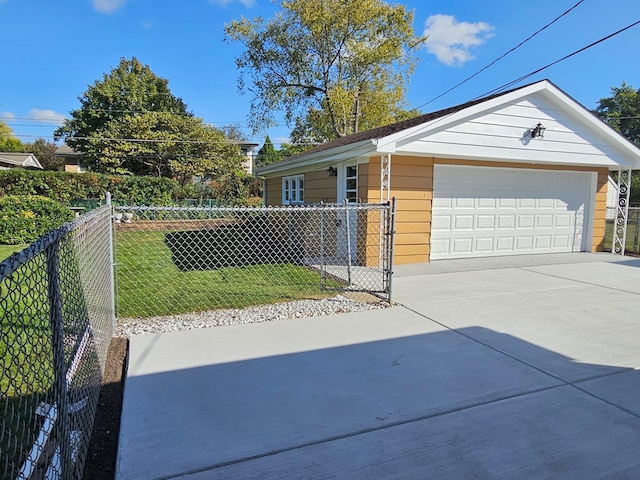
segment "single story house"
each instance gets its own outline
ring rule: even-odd
[[[82,153],[75,150],[71,147],[65,143],[52,154],[56,157],[59,157],[63,159],[64,163],[64,171],[72,173],[82,173],[86,172],[86,168],[81,165],[81,161],[84,155]]]
[[[43,168],[36,156],[30,153],[0,152],[0,170],[7,170],[7,169],[20,167],[25,168],[30,168],[43,169]]]
[[[257,169],[256,173],[264,180],[264,200],[266,205],[329,202],[383,202],[395,197],[397,206],[394,260],[397,264],[424,262],[439,259],[579,251],[599,251],[603,248],[609,172],[626,172],[640,168],[640,150],[547,79],[446,109],[338,139],[276,163]]]

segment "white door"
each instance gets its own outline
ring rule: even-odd
[[[505,255],[562,252],[584,251],[590,240],[589,228],[592,200],[595,190],[595,173],[583,172],[435,165],[434,173],[430,259],[464,258]]]
[[[339,258],[348,259],[351,264],[355,263],[357,256],[357,214],[355,210],[350,210],[347,218],[346,211],[338,212],[337,221],[337,248]],[[358,167],[356,163],[350,164],[342,164],[338,170],[338,199],[340,204],[345,202],[350,203],[357,203],[358,199],[357,197],[358,187],[357,183],[358,175]]]

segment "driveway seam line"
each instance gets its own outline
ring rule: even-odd
[[[494,399],[463,406],[450,410],[428,414],[375,427],[366,428],[354,432],[337,435],[301,444],[288,447],[284,447],[267,452],[248,456],[238,459],[230,460],[192,470],[164,476],[155,477],[155,480],[167,480],[178,479],[183,477],[243,463],[306,448],[385,430],[387,429],[419,422],[463,411],[525,396],[564,387],[568,385],[551,385],[549,386],[505,396],[498,399]]]
[[[470,336],[454,328],[448,326],[430,317],[412,309],[402,304],[397,304],[402,307],[420,316],[445,328],[450,331],[458,334],[476,343],[525,365],[551,377],[561,382],[566,386],[572,387],[582,393],[634,417],[640,419],[640,415],[621,406],[615,404],[588,391],[577,385],[578,384],[596,379],[603,378],[627,372],[618,372],[609,374],[605,374],[591,378],[579,380],[575,382],[571,382],[511,354]]]
[[[636,295],[636,296],[640,296],[640,293],[626,290],[596,283],[571,278],[567,278],[563,276],[531,270],[531,269],[536,267],[516,267],[519,269],[530,273],[534,273],[549,277],[561,279],[575,282],[584,285],[598,287],[609,290]]]

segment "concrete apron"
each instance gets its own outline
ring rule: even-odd
[[[394,279],[395,299],[403,305],[386,310],[163,334],[132,337],[122,419],[117,479],[310,478],[635,478],[640,470],[640,378],[635,370],[640,366],[640,295],[640,264],[636,261],[521,266],[455,273],[419,274]]]

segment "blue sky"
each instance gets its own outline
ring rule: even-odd
[[[271,18],[278,7],[268,0],[0,0],[0,39],[4,64],[0,78],[0,116],[23,142],[33,141],[37,137],[49,138],[60,121],[79,105],[77,98],[96,80],[118,64],[120,58],[136,57],[158,75],[168,79],[173,94],[182,98],[194,114],[215,125],[238,124],[245,129],[251,95],[239,93],[236,86],[237,76],[234,60],[241,46],[224,42],[224,24],[242,16]],[[575,4],[579,0],[404,0],[403,4],[414,11],[415,34],[429,33],[429,41],[418,53],[420,62],[409,84],[407,98],[411,107],[418,107],[423,112],[449,107],[472,99],[550,63],[640,19],[640,3],[636,0],[585,0],[569,14],[514,52],[456,90],[433,102],[423,105],[488,64]],[[525,80],[525,84],[546,77],[588,108],[594,108],[599,98],[609,96],[611,86],[618,86],[624,81],[640,89],[640,63],[637,58],[640,30],[640,25]],[[257,143],[262,143],[267,132],[276,144],[287,139],[290,128],[282,125],[249,137]]]

